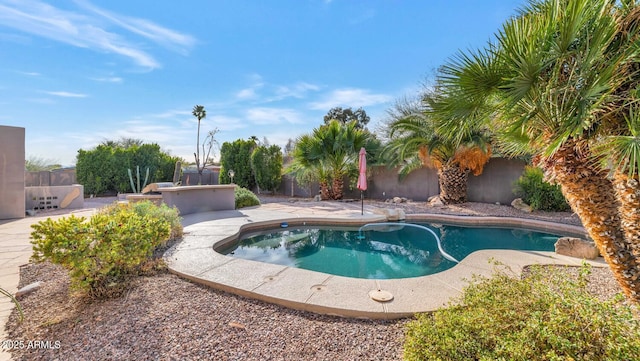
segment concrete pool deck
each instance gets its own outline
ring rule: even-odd
[[[555,264],[577,266],[583,264],[580,259],[558,255],[553,252],[499,250],[477,251],[468,256],[453,268],[433,275],[395,280],[376,280],[349,278],[278,265],[235,258],[214,252],[214,245],[232,241],[242,232],[277,227],[282,221],[292,225],[323,224],[360,225],[371,222],[387,221],[385,217],[377,214],[368,208],[363,216],[360,211],[334,204],[320,204],[316,207],[303,208],[281,203],[273,203],[257,207],[230,211],[208,212],[184,216],[185,234],[183,240],[164,255],[172,272],[198,283],[229,292],[300,310],[339,316],[384,319],[408,317],[415,313],[433,311],[443,306],[460,294],[472,275],[490,276],[496,267],[489,261],[492,259],[510,268],[517,277],[525,266],[533,264]],[[435,222],[474,225],[498,225],[529,228],[550,232],[576,234],[585,233],[581,227],[518,218],[426,215],[408,215],[408,220],[426,220]],[[376,302],[370,296],[370,292],[377,290],[387,291],[393,295],[393,299],[386,302]],[[587,262],[597,267],[608,267],[602,259]]]

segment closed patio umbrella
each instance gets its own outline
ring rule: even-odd
[[[357,183],[357,187],[361,192],[361,214],[363,214],[363,208],[364,210],[363,201],[363,191],[367,190],[366,167],[366,151],[364,147],[361,147],[359,154],[359,175]]]

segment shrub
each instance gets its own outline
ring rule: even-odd
[[[149,183],[164,181],[171,181],[173,177],[174,165],[180,158],[171,156],[163,152],[157,144],[130,145],[126,146],[118,144],[101,144],[91,150],[79,150],[77,155],[76,170],[78,182],[84,185],[85,194],[99,194],[121,192],[131,192],[131,186],[128,174],[129,169],[135,170],[137,165],[142,169],[150,168]]]
[[[526,166],[523,175],[515,182],[514,187],[515,194],[520,197],[535,210],[554,211],[565,211],[570,209],[558,185],[551,185],[543,180],[543,173],[541,169],[531,166]]]
[[[255,141],[251,139],[248,140],[238,139],[233,142],[224,142],[221,147],[220,154],[220,163],[219,184],[227,184],[231,183],[231,178],[228,173],[231,169],[234,171],[233,183],[243,187],[251,189],[255,187],[255,176],[251,164],[251,155],[256,145]]]
[[[240,187],[236,187],[234,192],[235,196],[235,208],[237,209],[245,207],[255,206],[260,205],[260,202],[256,195],[248,189]]]
[[[433,313],[420,315],[408,325],[404,349],[406,359],[411,360],[628,360],[636,358],[640,351],[640,324],[628,306],[621,305],[622,294],[607,301],[600,301],[586,291],[586,277],[590,269],[585,265],[581,270],[579,278],[575,280],[568,278],[564,272],[539,266],[532,267],[530,275],[521,281],[511,278],[503,271],[499,271],[490,279],[475,277],[465,289],[459,303]]]
[[[183,233],[183,229],[178,209],[175,207],[170,208],[164,203],[159,206],[150,201],[144,201],[128,203],[126,206],[121,204],[115,203],[102,209],[101,213],[111,214],[114,215],[119,212],[122,207],[129,207],[138,215],[142,217],[146,216],[148,217],[162,219],[168,222],[170,226],[170,234],[168,238],[159,245],[164,245],[167,240],[182,238]]]
[[[263,190],[274,192],[280,187],[282,176],[283,157],[280,147],[276,145],[269,146],[259,146],[254,149],[251,155],[251,165],[254,172],[257,185]]]
[[[174,226],[172,231],[172,223],[177,219],[177,211],[164,206],[159,208],[147,201],[128,205],[116,204],[106,208],[90,218],[71,216],[54,221],[49,218],[32,226],[33,261],[48,261],[60,265],[69,270],[73,288],[83,291],[91,298],[101,298],[119,295],[125,289],[129,279],[137,273],[139,267],[149,259],[154,249],[167,241],[172,233],[176,234],[182,230]]]

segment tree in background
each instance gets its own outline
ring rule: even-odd
[[[192,115],[196,117],[198,122],[197,137],[197,144],[196,151],[194,154],[195,162],[199,177],[198,184],[201,184],[203,172],[208,162],[212,163],[213,154],[211,153],[215,144],[216,146],[218,143],[214,136],[220,131],[216,128],[209,131],[201,145],[200,142],[200,128],[202,119],[206,118],[206,111],[203,105],[195,105],[192,111]],[[202,148],[202,153],[199,149]]]
[[[320,183],[321,199],[342,199],[344,194],[344,179],[357,177],[358,167],[358,156],[360,148],[366,147],[369,164],[375,164],[376,154],[380,147],[380,143],[374,135],[365,130],[357,128],[357,124],[353,121],[346,124],[333,120],[328,124],[315,128],[311,134],[305,134],[297,139],[293,152],[293,162],[288,169],[289,173],[295,174],[296,178],[303,178],[311,175]]]
[[[49,171],[63,167],[59,164],[55,163],[55,161],[50,159],[40,158],[41,157],[30,156],[25,162],[25,170],[30,172],[45,171]]]
[[[267,146],[265,145],[260,145],[255,148],[251,155],[251,165],[254,172],[257,185],[261,189],[274,192],[278,189],[281,183],[282,177],[283,156],[280,147],[276,145]]]
[[[150,182],[172,181],[174,166],[176,162],[182,160],[178,157],[173,157],[161,150],[158,144],[150,144],[134,145],[127,148],[120,147],[117,142],[102,143],[92,150],[78,150],[76,165],[76,174],[79,183],[84,185],[85,194],[125,193],[130,191],[130,183],[127,170],[139,166],[145,170],[149,166],[150,174]]]
[[[220,161],[221,169],[219,175],[219,184],[227,184],[231,183],[231,178],[229,174],[230,169],[234,171],[233,183],[248,189],[254,189],[256,184],[254,174],[251,165],[251,155],[256,145],[253,139],[246,140],[238,139],[233,142],[226,142],[222,143]]]
[[[120,139],[116,140],[105,139],[101,144],[107,146],[117,148],[129,148],[133,146],[140,146],[144,144],[144,140],[137,138],[121,137]]]
[[[489,134],[481,127],[468,130],[464,136],[449,137],[438,132],[439,118],[448,116],[447,110],[433,111],[433,97],[426,95],[421,99],[413,101],[405,99],[398,101],[388,113],[390,118],[387,124],[388,142],[385,146],[382,153],[388,165],[399,167],[399,174],[403,177],[415,170],[425,166],[437,169],[440,189],[440,199],[446,204],[466,202],[468,174],[472,171],[475,176],[481,174],[491,155]],[[470,119],[466,119],[466,124],[471,124]]]
[[[355,112],[351,108],[333,107],[324,117],[324,123],[329,124],[332,120],[336,120],[343,124],[343,125],[351,122],[355,122],[355,128],[362,129],[366,127],[370,120],[370,117],[368,116],[363,108],[358,108]]]

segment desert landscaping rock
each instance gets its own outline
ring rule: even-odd
[[[37,290],[41,287],[42,283],[43,282],[37,281],[21,288],[15,293],[15,298],[19,298]]]
[[[562,237],[557,240],[555,244],[555,251],[557,254],[584,259],[595,259],[599,256],[599,252],[597,248],[594,243],[579,238],[569,237]]]
[[[511,202],[511,206],[518,210],[525,212],[530,213],[533,211],[532,207],[527,204],[520,198],[516,198]]]

